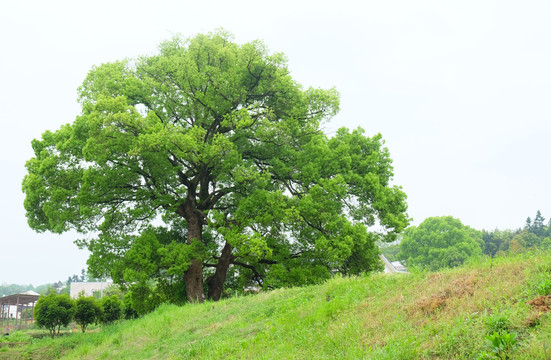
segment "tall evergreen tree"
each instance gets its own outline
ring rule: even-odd
[[[525,222],[525,224],[524,229],[530,231],[531,231],[533,224],[532,226],[532,221],[530,217],[528,217]]]
[[[543,237],[545,236],[545,226],[544,224],[545,220],[544,218],[541,214],[540,210],[538,210],[533,222],[531,232],[538,236]]]

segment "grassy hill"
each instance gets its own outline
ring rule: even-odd
[[[322,285],[278,290],[249,296],[180,307],[167,305],[142,318],[106,327],[97,333],[77,334],[58,339],[42,339],[25,348],[0,350],[0,358],[14,356],[37,359],[63,357],[69,359],[346,359],[459,359],[495,358],[491,351],[500,351],[486,337],[495,331],[516,336],[517,343],[497,355],[514,359],[551,359],[551,316],[549,312],[551,285],[551,254],[542,252],[505,258],[487,259],[458,268],[434,273],[420,272],[391,275],[379,274],[355,278],[336,278]]]

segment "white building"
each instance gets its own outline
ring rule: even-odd
[[[70,287],[70,297],[76,299],[81,293],[85,296],[92,296],[95,291],[103,292],[107,288],[113,284],[112,280],[108,280],[104,282],[71,282]]]
[[[384,273],[406,273],[407,269],[398,261],[390,262],[385,256],[381,254],[380,257],[383,262],[385,267],[384,269]]]

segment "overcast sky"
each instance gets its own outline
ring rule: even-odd
[[[21,186],[25,163],[32,155],[31,140],[74,120],[80,110],[76,101],[76,90],[92,66],[124,58],[155,53],[159,43],[179,33],[187,37],[222,27],[232,32],[238,44],[262,38],[271,51],[286,53],[293,77],[305,86],[328,88],[334,86],[341,92],[341,111],[326,128],[328,135],[340,127],[363,127],[369,135],[381,132],[394,160],[395,174],[394,183],[402,186],[408,196],[409,214],[416,226],[427,217],[450,215],[477,229],[517,229],[539,209],[547,220],[551,215],[551,166],[547,162],[551,153],[551,1],[411,1],[192,1],[51,1],[0,1],[0,116],[2,128],[0,147],[0,283],[40,284],[64,280],[84,268],[88,254],[72,243],[79,234],[52,235],[34,233],[26,223]]]

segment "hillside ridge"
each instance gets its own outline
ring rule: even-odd
[[[77,334],[63,339],[42,339],[23,351],[33,358],[95,359],[99,358],[136,359],[330,359],[494,359],[498,355],[487,336],[512,333],[516,341],[508,350],[508,355],[515,359],[550,358],[551,351],[546,348],[551,336],[551,318],[548,311],[551,300],[551,254],[542,252],[474,261],[462,267],[435,272],[413,271],[408,274],[376,274],[359,277],[337,277],[319,285],[275,290],[247,296],[230,298],[221,301],[182,306],[164,305],[142,318],[105,327],[98,333]]]

